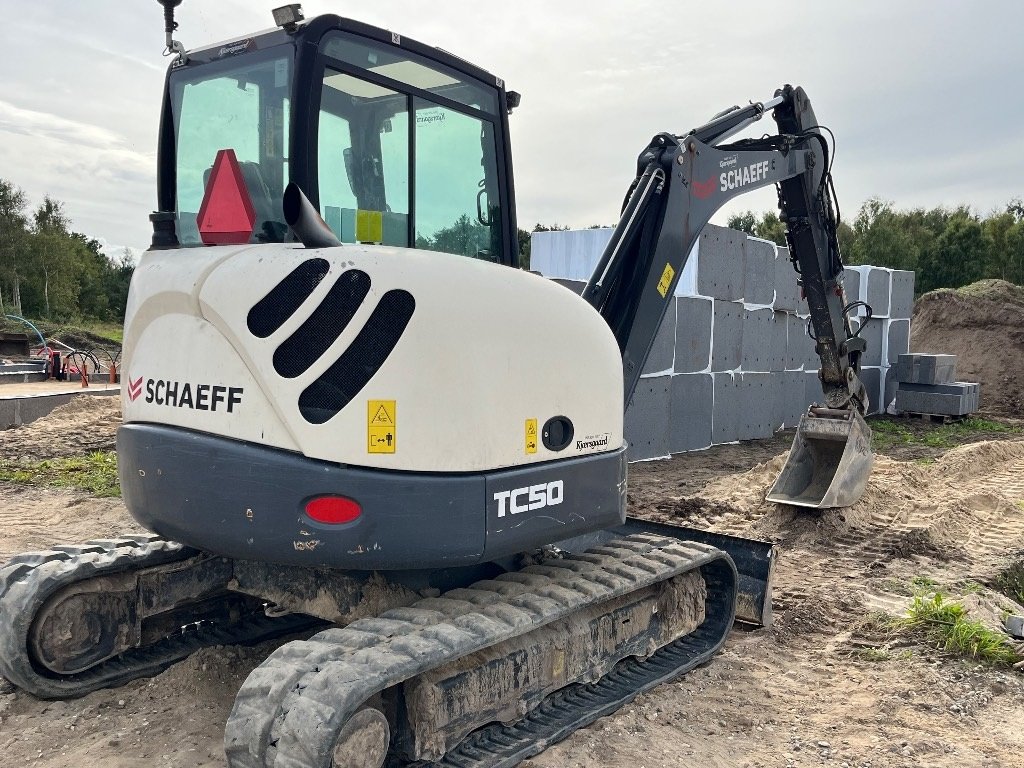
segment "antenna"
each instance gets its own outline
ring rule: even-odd
[[[166,46],[164,51],[164,55],[169,55],[176,54],[177,58],[174,64],[179,65],[186,63],[187,59],[185,48],[180,41],[173,40],[172,36],[174,31],[178,29],[178,24],[174,19],[174,9],[181,4],[182,0],[156,0],[163,6],[164,12],[166,40]]]

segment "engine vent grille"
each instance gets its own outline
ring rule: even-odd
[[[327,274],[330,266],[328,261],[322,258],[314,258],[301,263],[250,310],[247,317],[247,325],[250,332],[258,338],[266,338],[273,334],[301,305]]]
[[[323,424],[343,409],[358,393],[381,367],[396,345],[412,317],[415,307],[414,297],[405,290],[392,290],[385,293],[356,338],[333,365],[301,393],[298,406],[304,419],[313,424]]]
[[[303,373],[326,352],[347,326],[369,292],[371,283],[369,275],[361,270],[351,269],[341,274],[322,302],[299,328],[276,349],[273,360],[274,368],[282,377],[293,378]]]

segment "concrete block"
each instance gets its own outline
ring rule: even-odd
[[[859,270],[850,267],[846,267],[843,272],[843,282],[847,303],[851,303],[860,300],[860,288],[861,278]],[[852,316],[858,316],[857,314]]]
[[[880,318],[874,318],[863,323],[860,330],[860,337],[865,340],[867,347],[861,358],[861,364],[865,366],[881,367],[883,360],[883,344],[885,329],[885,320]]]
[[[940,384],[953,382],[955,378],[956,355],[942,354],[909,353],[897,355],[897,375],[900,382],[920,384]]]
[[[739,420],[741,376],[726,372],[713,373],[714,398],[712,426],[712,443],[717,444],[732,442],[738,439],[737,434]]]
[[[736,370],[742,363],[744,309],[741,303],[715,300],[713,310],[713,322],[712,371]]]
[[[625,414],[624,434],[629,446],[628,457],[630,461],[669,456],[670,408],[671,401],[670,394],[671,376],[640,378]]]
[[[883,386],[882,369],[879,367],[863,367],[860,372],[860,378],[865,387],[870,401],[868,414],[876,414],[882,412],[881,403],[884,393]]]
[[[769,308],[762,309],[743,309],[742,350],[742,369],[746,371],[767,372],[771,369],[773,310]]]
[[[671,374],[674,360],[676,337],[676,325],[677,321],[674,300],[669,305],[655,338],[641,374],[655,374],[664,373]]]
[[[769,360],[769,371],[780,372],[786,370],[787,364],[789,314],[781,311],[772,311],[771,316]]]
[[[806,411],[808,403],[806,396],[805,379],[806,373],[798,371],[789,371],[776,375],[780,383],[777,402],[781,404],[783,425],[787,428],[796,427],[800,418]],[[814,385],[820,394],[820,386],[815,372],[814,377]]]
[[[555,278],[554,281],[555,282],[570,290],[578,295],[581,295],[586,285],[586,281],[560,278]]]
[[[775,298],[773,306],[778,310],[796,312],[799,304],[800,289],[797,283],[797,274],[790,260],[790,253],[788,247],[777,247],[777,253],[775,261]]]
[[[891,274],[891,286],[889,316],[896,319],[910,319],[913,311],[915,272],[911,271],[894,270]]]
[[[759,439],[770,437],[774,432],[774,421],[777,411],[776,403],[777,381],[770,373],[743,373],[738,384],[739,400],[737,411],[737,428],[736,439],[741,440]]]
[[[671,422],[669,440],[669,448],[671,453],[705,449],[712,444],[712,431],[714,392],[714,377],[711,373],[676,374],[671,380]]]
[[[823,404],[824,397],[821,385],[821,381],[816,370],[814,371],[806,371],[802,373],[804,385],[803,405],[802,410],[806,410],[811,404]]]
[[[880,406],[880,412],[888,412],[889,406],[893,405],[895,399],[898,386],[897,368],[894,366],[883,368],[884,384],[884,399]]]
[[[697,292],[701,295],[724,301],[738,301],[744,298],[744,244],[746,240],[746,233],[709,224],[705,226],[700,236],[696,280]]]
[[[890,271],[884,268],[876,267],[869,267],[867,272],[866,295],[865,301],[871,306],[873,317],[887,317],[889,313],[890,279]]]
[[[771,242],[759,239],[747,237],[745,243],[744,265],[745,269],[744,280],[744,301],[749,304],[764,305],[772,305],[775,297],[775,264],[776,246]]]
[[[690,373],[708,370],[711,363],[711,342],[713,315],[713,300],[696,297],[679,297],[675,299],[676,315],[676,328],[674,370],[678,373]]]
[[[806,332],[806,321],[795,315],[787,313],[787,339],[786,370],[800,369],[808,358],[809,354],[814,354],[814,344]],[[816,371],[818,367],[817,360],[812,368]]]
[[[896,410],[900,413],[917,413],[959,416],[971,413],[974,405],[974,397],[971,393],[950,394],[934,391],[910,391],[903,389],[902,384],[896,393]]]
[[[886,364],[891,366],[897,364],[900,355],[909,353],[910,325],[910,319],[891,319],[886,321]]]

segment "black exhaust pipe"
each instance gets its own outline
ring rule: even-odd
[[[283,210],[286,222],[298,240],[307,248],[324,248],[341,246],[342,242],[338,239],[296,183],[290,182],[286,187],[283,197]]]

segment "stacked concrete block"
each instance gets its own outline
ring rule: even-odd
[[[691,373],[671,376],[671,395],[670,412],[672,416],[669,434],[669,451],[673,453],[704,449],[712,445],[712,430],[714,399],[714,375],[709,373]]]
[[[900,354],[896,368],[898,381],[895,396],[895,408],[898,413],[912,413],[951,416],[963,416],[978,410],[980,403],[980,385],[976,383],[955,381],[955,355],[931,354]]]
[[[716,372],[740,369],[743,357],[743,342],[745,311],[742,302],[715,300],[713,310],[712,349],[712,358],[711,369]]]
[[[640,378],[625,414],[624,436],[630,447],[630,460],[648,459],[668,456],[670,452],[669,448],[671,419],[665,417],[670,413],[671,403],[671,387],[672,377],[668,375]]]
[[[711,224],[705,227],[687,262],[626,415],[626,435],[633,459],[647,459],[734,441],[767,437],[781,427],[794,428],[810,403],[823,403],[815,344],[807,330],[808,313],[787,248]],[[873,306],[873,320],[866,322],[864,309],[851,311],[851,326],[868,341],[861,377],[869,391],[873,413],[884,409],[896,396],[898,355],[907,353],[913,295],[913,274],[869,266],[847,267],[842,278],[848,302],[865,301]],[[579,294],[590,271],[596,263],[611,233],[582,235],[573,244],[558,244],[558,238],[572,238],[578,233],[556,232],[534,237],[534,267]],[[594,253],[584,253],[588,241]]]
[[[707,224],[700,235],[696,277],[696,291],[700,295],[724,301],[742,301],[744,297],[744,288],[745,266],[744,261],[746,237],[744,233],[730,229]]]
[[[674,302],[672,302],[666,312],[645,363],[642,373],[648,375],[673,373],[673,369],[676,341],[676,330],[677,320]]]
[[[711,367],[712,333],[713,323],[713,300],[701,297],[678,297],[674,299],[675,305],[676,321],[674,372],[679,374],[709,371]]]

